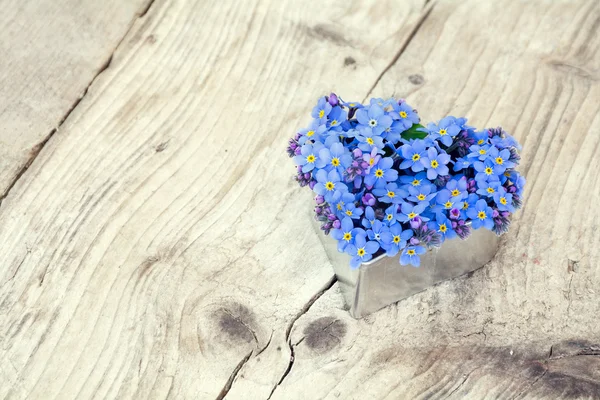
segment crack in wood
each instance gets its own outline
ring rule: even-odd
[[[406,41],[402,45],[391,61],[378,76],[374,83],[368,91],[367,94],[363,100],[364,104],[366,101],[385,74],[394,66],[418,32],[428,17],[435,6],[435,2],[432,2],[430,7],[423,14],[413,29],[408,36]],[[424,7],[428,4],[429,1],[426,1]]]
[[[333,287],[333,286],[337,281],[337,277],[334,275],[325,286],[310,299],[295,317],[291,320],[286,329],[286,341],[288,344],[290,351],[290,360],[287,368],[277,384],[273,388],[267,399],[270,400],[275,391],[277,387],[281,385],[284,380],[290,372],[293,366],[295,359],[295,355],[294,346],[291,342],[291,338],[290,337],[292,329],[297,320],[303,315],[307,313],[313,304],[326,292]]]
[[[8,185],[5,191],[0,196],[0,206],[13,188],[23,175],[37,158],[42,150],[50,140],[62,126],[67,119],[87,94],[89,89],[96,80],[111,64],[114,54],[132,29],[137,19],[144,17],[154,3],[155,0],[150,0],[143,10],[131,21],[130,25],[125,33],[115,46],[112,52],[105,62],[101,65],[96,73],[92,78],[79,97],[73,103],[60,120],[57,126],[50,131],[43,140],[31,149],[29,157],[26,162],[22,165]]]
[[[219,394],[215,400],[222,400],[226,396],[230,389],[237,375],[242,368],[250,358],[254,350],[252,350],[240,361],[233,371],[226,383],[224,387]]]

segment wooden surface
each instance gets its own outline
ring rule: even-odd
[[[16,108],[12,116],[35,114],[35,118],[0,117],[16,132],[2,131],[1,154],[18,154],[24,147],[16,137],[41,146],[25,173],[19,174],[21,158],[2,168],[6,183],[16,179],[0,208],[0,398],[172,398],[215,399],[600,398],[599,248],[600,144],[600,5],[595,1],[439,1],[307,2],[155,0],[147,11],[135,2],[86,3],[65,1],[57,20],[66,21],[73,33],[51,42],[55,50],[13,45],[25,35],[1,33],[3,50],[14,60],[32,59],[20,68],[0,63],[0,76],[12,89],[0,99],[0,110]],[[348,317],[329,264],[310,223],[311,194],[292,182],[293,167],[284,152],[286,140],[305,122],[314,99],[332,89],[348,99],[393,95],[407,98],[427,121],[449,114],[466,115],[477,127],[502,125],[524,144],[522,170],[528,178],[526,201],[493,261],[473,274],[441,284],[357,322]],[[46,14],[12,1],[1,5],[9,21],[29,21],[40,37],[48,21]],[[75,54],[82,72],[71,77],[42,71],[58,51]],[[38,117],[28,106],[37,102],[54,111]],[[67,117],[56,134],[43,141],[63,116]],[[88,93],[69,111],[78,93],[77,86]],[[103,62],[115,49],[110,66],[98,74]],[[49,84],[56,95],[38,95]],[[70,50],[76,41],[86,52]]]

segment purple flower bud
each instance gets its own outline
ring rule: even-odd
[[[337,217],[333,214],[329,214],[328,216],[328,220],[333,221],[337,220]]]
[[[509,218],[511,213],[508,211],[503,211],[501,214],[503,218]]]
[[[333,221],[333,228],[338,229],[342,228],[341,227],[341,222],[340,220],[337,220]]]
[[[416,229],[420,227],[422,222],[422,219],[418,216],[410,220],[410,225],[412,229]]]
[[[363,153],[359,148],[355,148],[357,149],[354,149],[352,153],[355,158],[362,158],[363,154]]]
[[[451,209],[449,218],[452,219],[456,220],[457,219],[460,217],[460,211],[456,208],[452,208],[454,209]]]
[[[517,190],[516,186],[509,186],[508,188],[508,192],[511,193],[515,193]]]
[[[321,204],[325,201],[323,196],[321,195],[317,195],[315,198],[315,200],[317,204]]]
[[[497,209],[493,209],[492,216],[494,218],[498,217],[499,215],[499,213]]]
[[[366,193],[362,198],[362,203],[365,205],[370,206],[374,206],[376,202],[376,199],[374,195],[370,193]]]
[[[295,139],[296,141],[300,139],[301,135],[302,134],[298,132],[294,137],[294,141]]]
[[[451,225],[453,229],[456,229],[458,225],[457,221],[451,221]]]
[[[415,238],[417,237],[412,237],[410,240],[410,244],[413,245],[418,245],[420,243],[419,239]]]
[[[301,147],[296,147],[294,150],[294,154],[297,155],[301,155]]]
[[[311,174],[309,173],[304,173],[303,177],[304,177],[305,180],[309,180],[311,176]]]
[[[316,185],[316,181],[312,180],[313,181],[310,181],[308,185],[311,190],[313,190],[315,185]]]
[[[322,207],[315,207],[315,212],[318,216],[319,215],[321,214],[323,210]]]
[[[337,95],[335,93],[331,93],[328,98],[328,101],[331,106],[337,106],[339,102]]]

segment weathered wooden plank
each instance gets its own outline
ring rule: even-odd
[[[54,132],[83,95],[93,78],[108,65],[112,53],[136,17],[146,10],[151,0],[132,0],[128,1],[112,0],[103,1],[89,0],[39,0],[32,2],[17,0],[5,0],[0,3],[0,102],[0,198],[3,198],[14,182],[35,157],[43,144]]]
[[[293,182],[290,162],[284,152],[286,140],[306,119],[307,106],[326,90],[335,89],[349,98],[361,99],[392,60],[425,13],[422,1],[412,1],[395,8],[393,2],[321,2],[316,6],[290,1],[215,2],[157,0],[145,16],[138,20],[113,57],[112,65],[97,78],[90,90],[5,199],[0,211],[0,306],[0,384],[0,396],[20,398],[164,398],[213,398],[224,395],[229,380],[235,389],[227,397],[267,398],[289,365],[286,330],[316,294],[331,282],[332,273],[310,224],[311,195]]]
[[[494,260],[472,275],[444,283],[357,322],[345,313],[336,285],[328,291],[294,325],[290,336],[296,360],[272,399],[340,398],[346,399],[447,398],[600,398],[600,350],[598,286],[600,282],[599,255],[600,189],[600,68],[598,24],[600,5],[597,1],[521,2],[440,1],[397,62],[382,78],[372,95],[404,95],[429,120],[449,114],[466,115],[475,126],[503,126],[524,144],[522,168],[528,178],[525,207],[516,215],[512,229]]]

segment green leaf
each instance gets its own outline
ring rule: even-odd
[[[401,135],[402,138],[406,140],[413,139],[421,139],[425,138],[428,134],[429,133],[419,130],[421,129],[425,129],[424,125],[418,124],[413,124],[408,130],[404,131]]]

